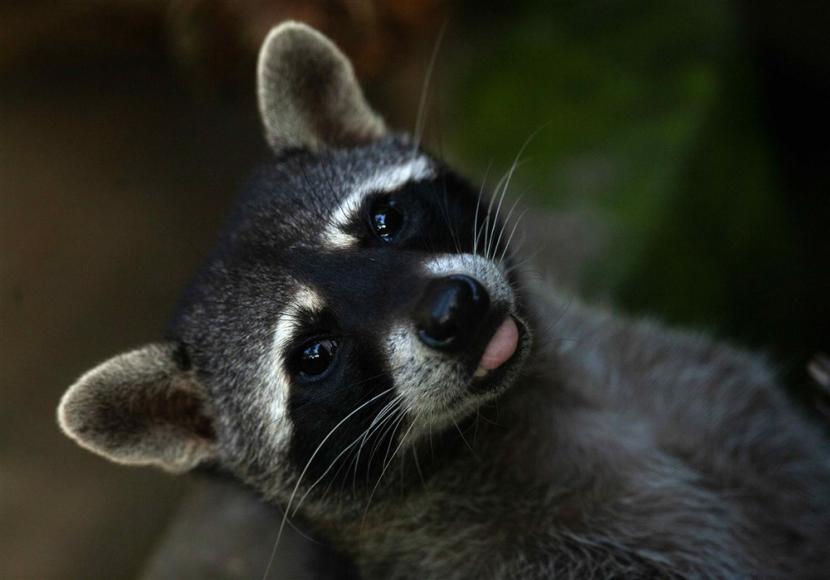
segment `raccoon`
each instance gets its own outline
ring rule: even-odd
[[[227,472],[292,517],[299,514],[356,564],[362,578],[826,578],[830,567],[830,453],[825,436],[787,401],[761,358],[709,339],[583,305],[527,275],[511,245],[499,205],[408,136],[389,130],[367,103],[348,60],[325,36],[302,24],[288,22],[270,31],[258,60],[258,103],[272,157],[254,173],[211,255],[186,290],[165,340],[114,357],[81,376],[66,392],[57,410],[61,429],[82,446],[120,464],[156,466],[176,474],[204,468]]]

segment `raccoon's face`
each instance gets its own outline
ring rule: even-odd
[[[172,328],[172,340],[115,357],[84,376],[66,394],[58,412],[63,428],[82,444],[119,462],[156,464],[178,472],[207,461],[221,464],[272,497],[285,499],[302,484],[309,489],[325,478],[359,488],[357,473],[373,474],[373,485],[401,449],[419,445],[428,435],[453,429],[512,384],[530,350],[530,336],[508,242],[510,235],[481,193],[403,136],[388,135],[379,118],[367,107],[347,61],[328,40],[303,25],[286,24],[272,31],[260,57],[259,94],[266,135],[277,155],[255,174],[217,248],[187,292]]]
[[[509,386],[530,342],[507,257],[501,258],[507,237],[476,190],[402,139],[387,137],[362,147],[316,153],[297,153],[274,162],[259,172],[219,251],[192,288],[175,332],[211,390],[220,415],[237,406],[241,412],[226,417],[227,439],[246,433],[228,460],[244,455],[246,471],[253,462],[247,455],[252,448],[266,455],[255,471],[288,464],[319,478],[329,466],[352,478],[354,469],[371,470],[369,452],[360,460],[355,456],[362,443],[370,452],[385,436],[394,450],[461,421]],[[375,468],[384,465],[381,457],[374,458]]]

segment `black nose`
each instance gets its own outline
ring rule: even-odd
[[[421,341],[432,348],[448,350],[461,347],[466,344],[484,318],[489,306],[489,297],[486,291],[478,281],[466,275],[452,275],[447,277],[430,281],[415,311],[415,320]]]

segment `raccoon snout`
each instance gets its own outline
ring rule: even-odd
[[[464,347],[474,335],[477,328],[485,320],[490,304],[490,298],[484,287],[472,277],[460,274],[455,274],[446,277],[430,280],[415,310],[414,319],[420,340],[429,347],[441,350],[451,350]]]

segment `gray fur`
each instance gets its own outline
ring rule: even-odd
[[[315,30],[296,22],[286,22],[272,29],[267,37],[260,52],[257,71],[259,107],[268,142],[276,152],[292,148],[319,150],[326,146],[350,146],[376,139],[385,132],[384,122],[366,103],[351,64],[332,42]]]
[[[654,323],[632,321],[557,298],[550,288],[538,288],[534,303],[540,316],[549,321],[534,367],[498,401],[498,413],[481,422],[469,453],[460,453],[451,466],[405,496],[394,495],[375,502],[365,523],[328,518],[329,531],[352,549],[369,578],[824,578],[830,558],[825,547],[830,533],[830,470],[827,441],[793,409],[777,388],[772,374],[759,358],[696,335],[667,330]]]
[[[58,422],[63,431],[80,445],[113,461],[129,465],[154,465],[175,473],[184,472],[213,457],[215,453],[209,404],[202,389],[191,372],[183,371],[174,360],[176,345],[167,343],[150,345],[112,358],[86,373],[64,394],[58,409]]]
[[[260,104],[269,141],[276,150],[301,146],[314,154],[291,156],[265,168],[233,226],[199,276],[174,324],[173,334],[192,357],[193,371],[176,364],[171,345],[156,345],[116,358],[85,375],[66,394],[59,410],[61,425],[78,443],[119,462],[156,464],[179,472],[209,458],[256,490],[269,502],[300,509],[316,528],[357,563],[364,578],[420,579],[507,578],[824,578],[830,568],[830,452],[826,438],[792,407],[761,358],[703,337],[585,306],[521,273],[509,278],[513,257],[495,248],[490,257],[461,252],[448,261],[444,254],[361,245],[357,211],[364,183],[383,183],[384,172],[398,173],[421,155],[406,138],[387,135],[363,101],[348,63],[329,41],[302,25],[286,24],[269,34],[260,62]],[[292,394],[307,392],[293,384],[282,361],[300,302],[334,308],[365,342],[377,338],[358,332],[381,327],[396,398],[387,407],[399,433],[379,459],[385,467],[374,485],[334,488],[304,477],[303,465],[292,464],[289,449],[304,425],[288,409]],[[419,276],[444,274],[458,267],[474,274],[526,331],[517,362],[490,392],[479,396],[467,370],[415,345],[406,317],[384,320],[383,304],[423,282]],[[190,418],[182,422],[147,421],[147,397],[169,402],[171,393],[186,393]],[[463,404],[436,412],[447,392],[469,392]],[[215,438],[191,428],[194,414],[216,431]],[[355,137],[376,141],[352,150],[338,149]],[[345,416],[317,447],[337,441]],[[437,176],[443,169],[432,159],[421,175]],[[326,88],[323,100],[309,93],[308,86]],[[367,303],[369,315],[348,317]],[[334,389],[339,394],[359,385],[348,384]]]

